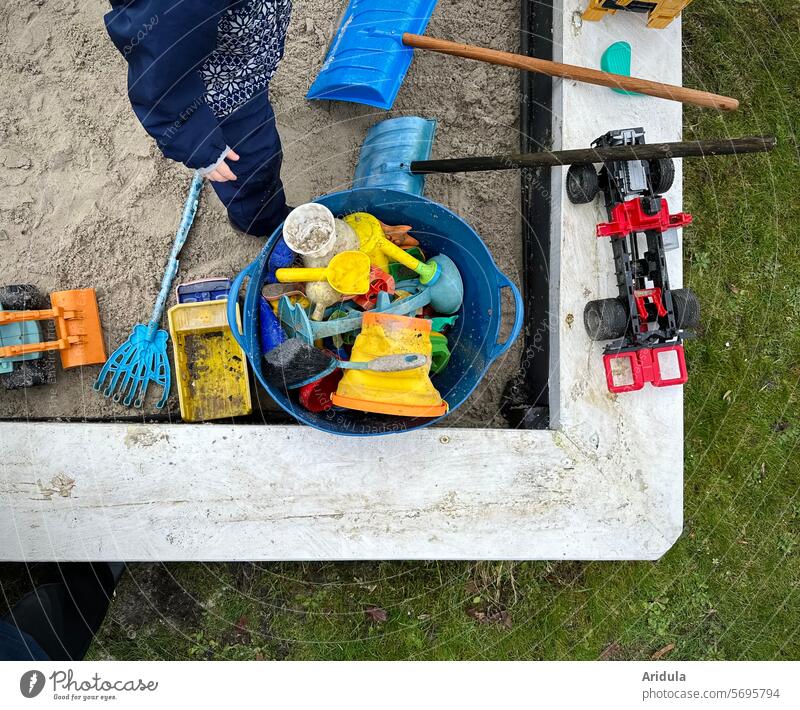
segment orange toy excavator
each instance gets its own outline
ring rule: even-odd
[[[662,29],[668,26],[692,0],[589,0],[589,4],[582,16],[583,20],[594,21],[600,20],[607,14],[614,14],[618,10],[623,10],[647,13],[647,26],[656,29]]]
[[[6,303],[0,302],[0,309],[9,308],[0,312],[0,362],[6,365],[25,362],[40,353],[59,351],[63,368],[67,369],[85,365],[102,364],[106,359],[106,355],[96,296],[94,289],[85,289],[53,292],[50,297],[51,308],[31,310],[31,306],[37,305],[33,296],[39,291],[29,286],[9,286],[0,291],[13,295],[22,294],[26,296],[21,304],[15,303],[10,295],[5,297]],[[31,333],[42,332],[38,329],[31,330],[24,325],[52,319],[55,327],[55,339],[48,341],[31,337]]]

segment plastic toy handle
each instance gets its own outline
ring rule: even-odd
[[[36,321],[54,319],[61,315],[60,311],[53,309],[45,310],[6,311],[0,311],[0,324],[16,323],[32,321]]]
[[[277,281],[281,283],[307,282],[316,281],[326,281],[328,270],[325,268],[281,268],[276,270],[275,275]]]
[[[148,326],[148,339],[152,340],[161,320],[171,287],[179,268],[178,257],[187,239],[195,218],[204,181],[199,172],[195,171],[183,211],[180,224],[175,237],[162,281],[159,293]]]
[[[204,184],[204,177],[197,171],[195,171],[190,186],[188,195],[183,210],[179,227],[177,231],[171,254],[171,258],[177,259],[177,258],[187,239],[195,218],[199,204],[200,195]]]
[[[420,280],[422,284],[428,284],[435,276],[437,269],[436,264],[427,264],[422,262],[401,248],[392,243],[389,239],[384,238],[380,240],[380,249],[387,257],[405,266],[421,276]]]
[[[498,270],[497,273],[498,289],[498,293],[504,288],[510,288],[514,301],[515,313],[514,320],[511,332],[505,342],[496,344],[493,349],[490,355],[490,361],[492,361],[506,352],[511,346],[520,334],[524,321],[524,307],[522,298],[519,290],[515,284],[509,280],[507,276]],[[499,305],[500,315],[502,319],[502,305]],[[497,301],[501,304],[500,297]]]
[[[430,359],[425,355],[414,353],[407,354],[393,354],[380,356],[368,361],[340,361],[335,364],[342,369],[363,370],[378,372],[401,372],[429,365]]]
[[[414,271],[420,266],[421,262],[417,259],[384,237],[380,239],[379,245],[382,252],[388,257]]]
[[[257,267],[257,262],[253,262],[234,278],[230,288],[227,303],[227,316],[228,322],[232,335],[243,351],[247,352],[244,342],[244,336],[240,330],[237,315],[238,296],[243,283],[246,278],[253,278]]]
[[[0,347],[0,359],[11,357],[17,357],[25,355],[58,350],[64,350],[70,346],[71,341],[67,339],[61,340],[23,344]],[[76,339],[76,343],[80,339]]]

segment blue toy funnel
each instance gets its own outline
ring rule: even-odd
[[[323,99],[345,101],[364,104],[387,110],[391,108],[413,59],[413,50],[402,43],[402,33],[423,34],[438,0],[406,0],[402,3],[389,0],[350,0],[320,72],[307,94],[307,99]]]
[[[413,116],[408,116],[384,120],[374,125],[369,131],[362,147],[359,160],[354,173],[353,188],[370,187],[392,189],[420,196],[424,193],[424,174],[411,174],[410,167],[411,162],[430,159],[432,147],[437,125],[436,121]]]

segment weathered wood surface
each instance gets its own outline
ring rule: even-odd
[[[620,467],[632,475],[644,475],[649,495],[663,501],[662,516],[669,519],[675,534],[682,524],[683,446],[683,387],[656,388],[647,385],[642,391],[618,395],[608,393],[601,360],[603,344],[589,341],[581,320],[586,301],[617,295],[611,250],[607,240],[594,238],[596,224],[607,219],[601,199],[589,205],[571,205],[566,197],[564,183],[567,168],[554,168],[551,172],[551,191],[555,218],[552,253],[551,306],[552,310],[551,373],[551,414],[553,425],[585,452],[605,462],[604,468]],[[604,88],[568,82],[555,84],[553,110],[555,118],[554,149],[574,149],[588,146],[593,139],[613,128],[645,127],[647,142],[669,142],[681,139],[682,109],[678,103],[642,96],[624,96]],[[620,13],[599,23],[580,22],[579,13],[565,12],[555,26],[556,59],[577,58],[588,65],[598,66],[604,49],[614,42],[625,38],[632,46],[634,71],[640,76],[681,84],[681,21],[677,20],[664,30],[648,30],[637,13]],[[667,253],[671,284],[675,288],[682,284],[681,248]],[[675,184],[667,195],[672,212],[680,210],[682,199],[682,164],[677,160]]]
[[[0,560],[68,560],[445,559],[655,559],[668,550],[682,528],[682,388],[652,389],[616,397],[606,392],[599,345],[589,341],[581,323],[585,301],[615,293],[608,242],[594,239],[594,224],[605,220],[600,203],[574,207],[565,200],[562,167],[552,170],[553,229],[552,330],[552,408],[555,432],[441,429],[375,439],[334,438],[306,428],[210,425],[129,426],[121,424],[0,423]],[[556,81],[554,98],[555,148],[582,148],[609,129],[644,125],[651,143],[681,139],[680,105],[654,98],[622,96],[600,87]],[[680,84],[680,20],[662,31],[646,30],[641,16],[621,13],[600,23],[575,24],[570,4],[555,26],[556,60],[597,67],[604,47],[623,37],[632,44],[635,72],[641,76]],[[673,286],[681,282],[680,252],[668,254]],[[680,208],[680,165],[676,185],[668,196],[673,212]]]
[[[668,548],[675,533],[652,472],[611,470],[595,456],[586,456],[560,433],[441,429],[373,440],[342,438],[332,448],[330,436],[301,427],[171,425],[167,426],[4,424],[0,455],[2,465],[0,527],[3,559],[105,559],[144,560],[466,558],[656,557]]]

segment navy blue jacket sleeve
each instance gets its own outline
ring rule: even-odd
[[[128,62],[128,92],[134,111],[146,130],[156,141],[166,157],[181,162],[192,168],[205,168],[217,162],[227,146],[217,119],[205,101],[205,86],[198,69],[215,48],[220,14],[229,4],[224,0],[111,0],[112,10],[105,15],[105,23],[112,41]]]

